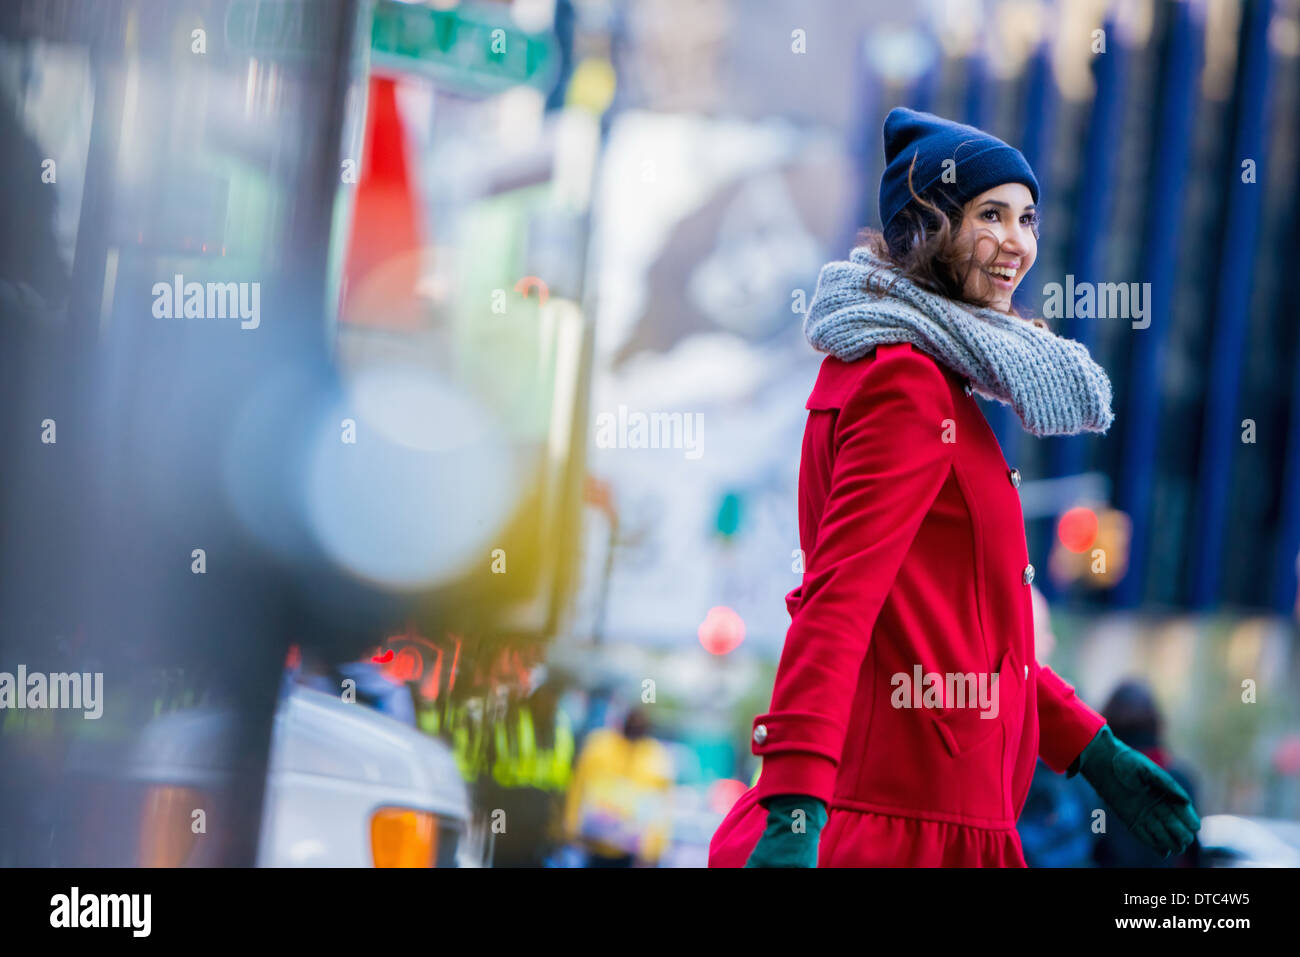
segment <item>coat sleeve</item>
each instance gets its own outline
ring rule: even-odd
[[[1039,666],[1037,673],[1037,708],[1040,731],[1039,744],[1039,755],[1057,773],[1064,773],[1105,723],[1105,719],[1076,696],[1074,688],[1045,666]]]
[[[801,601],[792,618],[778,668],[770,710],[754,719],[751,750],[763,760],[756,796],[760,800],[779,794],[806,794],[830,802],[860,670],[878,614],[927,513],[950,472],[955,451],[954,436],[945,432],[955,419],[950,388],[940,369],[927,357],[910,349],[878,354],[839,413],[834,432],[835,451],[829,489],[802,585]]]

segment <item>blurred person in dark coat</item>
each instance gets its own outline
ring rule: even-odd
[[[1036,767],[1024,808],[1017,825],[1027,866],[1036,868],[1053,867],[1093,867],[1094,839],[1090,827],[1091,804],[1097,803],[1093,793],[1078,777],[1068,779],[1056,774],[1040,759]]]
[[[1190,769],[1175,760],[1162,743],[1162,719],[1153,694],[1144,681],[1130,680],[1119,684],[1104,706],[1103,713],[1117,738],[1145,755],[1167,772],[1195,802],[1196,792]],[[1108,826],[1106,833],[1100,835],[1094,850],[1094,860],[1099,867],[1199,867],[1199,840],[1194,840],[1184,853],[1163,859],[1138,841],[1123,827]],[[1113,819],[1110,809],[1106,808],[1108,822]]]
[[[1017,824],[1025,860],[1028,867],[1093,867],[1094,836],[1091,830],[1091,810],[1096,802],[1095,794],[1081,777],[1068,778],[1055,774],[1049,765],[1039,759],[1036,765],[1025,804]],[[1049,604],[1037,586],[1031,586],[1036,658],[1040,665],[1048,664],[1056,645]]]

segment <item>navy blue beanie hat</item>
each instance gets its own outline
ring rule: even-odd
[[[879,211],[883,230],[888,237],[891,222],[913,200],[908,184],[909,169],[915,156],[912,186],[918,195],[932,202],[946,198],[960,205],[996,186],[1012,182],[1024,184],[1030,191],[1036,204],[1039,199],[1038,182],[1021,152],[997,138],[975,128],[949,121],[935,115],[900,107],[891,110],[886,118],[883,131],[886,166],[880,182]],[[953,160],[949,166],[953,171],[944,182],[945,160]]]

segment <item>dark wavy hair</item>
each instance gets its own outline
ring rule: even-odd
[[[894,217],[885,232],[869,228],[862,229],[856,238],[855,247],[865,247],[875,255],[891,263],[899,273],[921,288],[949,299],[977,307],[990,307],[994,299],[992,283],[985,278],[987,292],[973,297],[966,292],[966,280],[974,273],[984,277],[984,270],[995,263],[999,252],[996,244],[991,256],[985,261],[977,260],[978,241],[967,247],[959,235],[965,212],[963,205],[941,190],[936,191],[937,203],[918,194],[913,186],[914,157],[908,172],[908,187],[913,200]],[[875,273],[868,276],[868,291],[878,294],[888,294],[890,283],[881,281]],[[1012,306],[1013,313],[1022,318],[1030,318]],[[1046,327],[1045,321],[1034,317],[1035,324]],[[1038,237],[1038,226],[1035,222],[1034,233]]]

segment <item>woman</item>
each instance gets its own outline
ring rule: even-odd
[[[804,332],[826,357],[811,395],[801,460],[799,518],[807,571],[786,602],[792,617],[769,711],[753,719],[752,752],[763,757],[759,781],[733,807],[711,841],[709,866],[1026,866],[1015,827],[1039,754],[1056,773],[1082,774],[1132,833],[1163,855],[1190,844],[1200,823],[1184,791],[1150,760],[1121,744],[1067,683],[1035,661],[1028,557],[1016,470],[1008,466],[972,392],[1012,405],[1026,430],[1038,436],[1107,431],[1112,420],[1110,382],[1082,345],[1016,315],[1011,296],[1034,262],[1037,248],[1037,180],[1020,152],[981,131],[908,109],[895,109],[883,126],[886,160],[879,198],[882,229],[843,261],[823,266]]]

